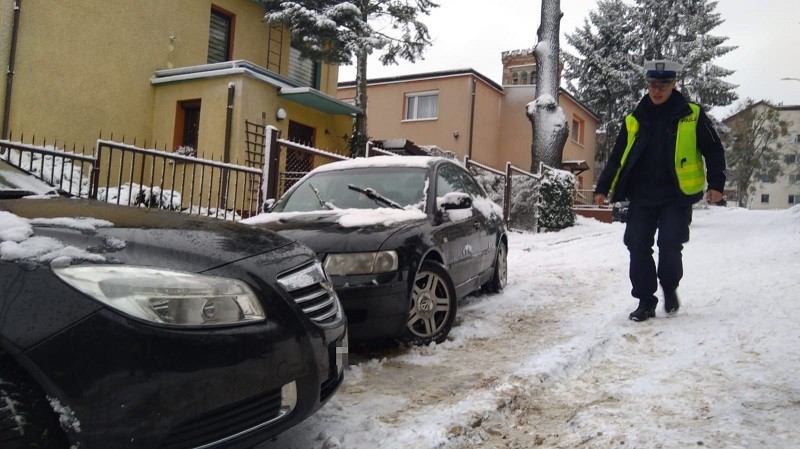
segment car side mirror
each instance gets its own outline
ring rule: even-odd
[[[437,197],[437,209],[444,210],[450,210],[467,209],[472,207],[473,201],[472,197],[468,194],[459,192],[452,192],[441,197]]]
[[[272,208],[275,205],[276,201],[273,197],[269,199],[265,200],[262,207],[262,212],[269,212]]]

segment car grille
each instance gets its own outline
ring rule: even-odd
[[[177,426],[162,443],[162,449],[178,449],[200,447],[209,443],[226,439],[235,434],[263,425],[280,417],[282,401],[281,388],[276,390],[249,398],[231,405],[198,416]]]
[[[312,321],[320,325],[334,324],[341,321],[342,313],[338,298],[323,270],[317,261],[293,271],[285,273],[278,277],[278,282],[284,287],[295,302]]]

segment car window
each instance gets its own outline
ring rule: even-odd
[[[374,199],[348,186],[352,186],[361,189],[369,189],[402,207],[419,205],[423,205],[423,193],[427,176],[427,170],[419,167],[366,167],[333,171],[321,171],[301,180],[298,185],[278,201],[273,209],[274,212],[296,212],[313,211],[336,208],[343,209],[353,208],[364,209],[371,209],[390,206],[384,202]]]
[[[461,181],[461,177],[457,169],[451,165],[443,165],[438,169],[437,176],[437,187],[436,191],[437,197],[443,197],[448,193],[455,192],[468,193],[464,188]]]
[[[460,172],[462,184],[464,186],[466,193],[467,193],[474,197],[484,197],[485,195],[474,179],[470,174],[465,171]]]

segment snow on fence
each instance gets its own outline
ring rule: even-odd
[[[124,205],[164,209],[199,215],[235,220],[257,213],[261,206],[260,189],[263,170],[152,149],[145,149],[122,143],[99,139],[91,156],[50,147],[0,140],[0,158],[75,196]]]

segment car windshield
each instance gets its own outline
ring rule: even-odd
[[[367,167],[333,171],[322,171],[304,179],[275,204],[272,212],[299,212],[323,210],[356,208],[361,209],[372,209],[384,207],[400,207],[415,206],[421,208],[424,203],[423,193],[426,183],[427,170],[419,167]]]
[[[18,198],[35,195],[58,195],[56,189],[32,175],[21,170],[15,167],[3,160],[0,160],[0,199],[9,199]]]

